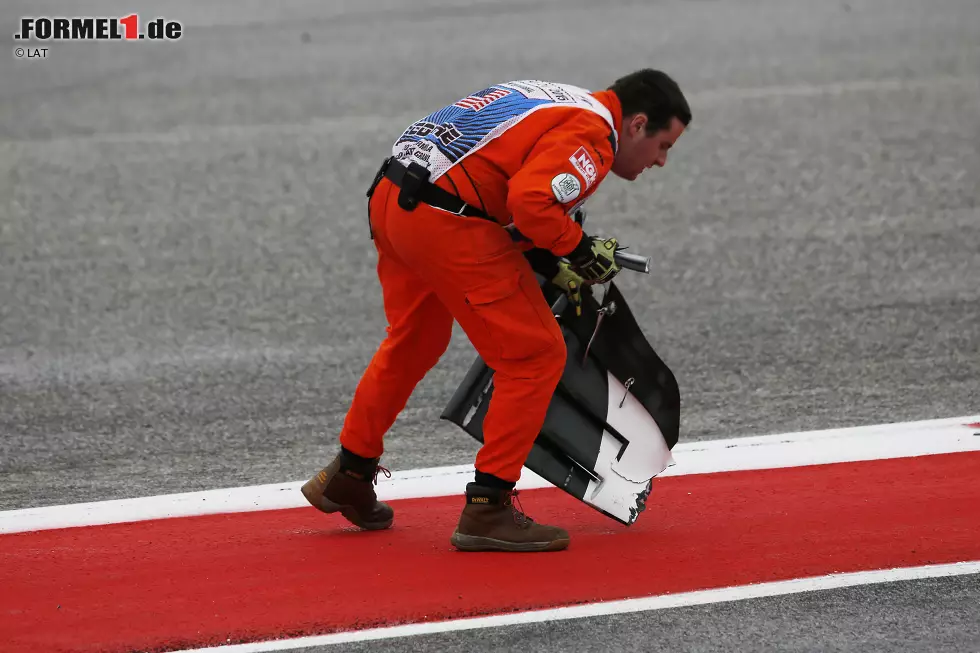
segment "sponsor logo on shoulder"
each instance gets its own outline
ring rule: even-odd
[[[575,200],[581,194],[581,185],[578,179],[573,175],[569,173],[560,173],[551,180],[551,186],[554,194],[558,201],[563,204]]]
[[[597,168],[591,156],[583,145],[568,159],[575,168],[582,176],[586,183],[586,191],[597,181]]]

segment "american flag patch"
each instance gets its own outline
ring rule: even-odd
[[[503,89],[494,89],[483,95],[471,95],[455,103],[454,106],[466,109],[471,109],[477,112],[493,102],[509,95],[511,91]]]

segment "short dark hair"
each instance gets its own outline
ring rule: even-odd
[[[692,117],[689,105],[678,85],[672,78],[662,71],[648,68],[633,72],[615,81],[608,89],[614,92],[620,100],[623,117],[641,113],[645,113],[648,119],[647,132],[652,133],[668,127],[672,118],[677,118],[686,126],[690,124]]]

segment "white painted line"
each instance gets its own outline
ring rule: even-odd
[[[674,449],[677,465],[664,471],[660,477],[673,475],[774,468],[886,459],[971,451],[980,451],[980,438],[972,435],[980,430],[967,425],[980,422],[980,415],[964,417],[822,430],[678,444]]]
[[[298,491],[306,479],[299,481],[133,498],[32,508],[0,512],[0,534],[61,528],[98,525],[169,518],[295,508],[310,506]],[[473,474],[473,466],[462,466],[393,472],[390,480],[381,475],[377,488],[379,497],[385,500],[461,494]],[[533,474],[542,488],[544,480]]]
[[[349,643],[508,626],[632,613],[752,599],[884,583],[975,574],[980,573],[980,561],[838,574],[764,583],[573,606],[569,607],[513,613],[494,616],[421,623],[344,632],[325,635],[174,651],[173,653],[261,653]]]
[[[658,477],[884,459],[972,451],[980,451],[980,439],[967,424],[980,422],[980,415],[955,418],[696,442],[680,443],[672,450],[675,463]],[[298,491],[303,481],[115,500],[31,508],[0,512],[0,534],[180,517],[293,508],[309,506]],[[474,471],[472,464],[393,472],[391,478],[380,477],[376,492],[382,500],[462,495]],[[551,487],[547,481],[525,469],[517,489],[531,489]]]

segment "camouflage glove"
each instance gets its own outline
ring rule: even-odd
[[[615,261],[615,253],[618,247],[618,242],[616,238],[607,238],[591,237],[583,234],[583,238],[576,247],[567,257],[571,264],[573,270],[581,276],[587,284],[597,283],[604,284],[617,275],[621,268]]]
[[[585,283],[583,278],[574,271],[568,263],[561,261],[558,264],[558,273],[550,280],[565,293],[569,300],[575,307],[577,316],[581,315],[582,298],[581,289]]]

